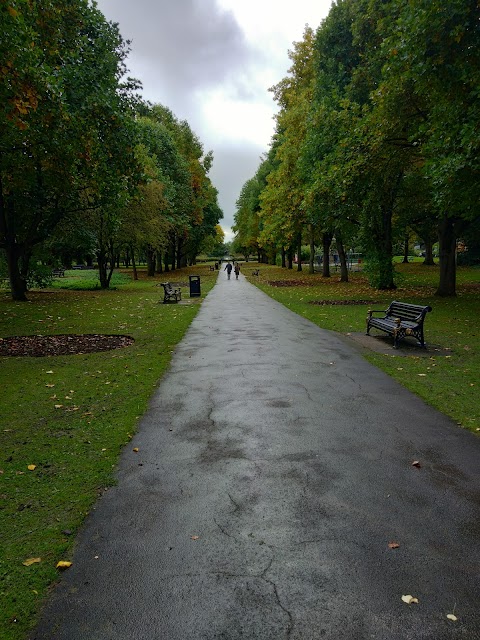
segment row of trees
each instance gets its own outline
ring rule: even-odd
[[[480,180],[480,104],[479,100],[480,74],[480,9],[476,0],[452,0],[447,3],[436,0],[338,0],[316,32],[307,27],[302,41],[293,45],[289,75],[271,89],[280,108],[274,138],[254,177],[245,183],[237,202],[234,231],[236,249],[249,253],[258,252],[263,260],[281,250],[283,260],[306,240],[321,245],[326,257],[334,237],[342,268],[342,280],[348,277],[344,246],[361,245],[366,255],[372,284],[382,289],[395,288],[392,255],[393,240],[415,234],[426,245],[427,263],[433,263],[432,245],[439,240],[440,277],[437,295],[455,295],[456,248],[459,237],[471,244],[478,243]],[[324,275],[328,275],[328,259],[323,259]]]
[[[139,84],[127,76],[125,62],[130,44],[123,40],[117,25],[107,21],[96,5],[88,0],[45,0],[39,3],[28,0],[6,0],[0,3],[0,104],[2,124],[0,131],[0,262],[3,254],[14,300],[25,300],[29,281],[39,259],[60,261],[66,266],[75,258],[91,257],[98,262],[101,287],[108,287],[115,262],[121,251],[135,267],[135,257],[141,254],[147,257],[149,272],[180,267],[193,262],[202,248],[223,239],[218,223],[223,215],[217,204],[217,193],[208,176],[213,160],[212,152],[204,153],[203,146],[186,121],[179,121],[166,106],[145,104],[138,96]]]

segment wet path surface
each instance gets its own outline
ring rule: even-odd
[[[81,533],[73,565],[55,591],[33,638],[37,640],[223,640],[252,639],[439,640],[480,638],[480,567],[478,545],[480,533],[480,440],[453,424],[372,366],[334,334],[322,330],[268,298],[243,278],[228,280],[223,272],[182,341],[131,446],[126,448],[120,464],[118,485],[103,496]],[[400,596],[410,594],[418,598],[420,604],[404,605]],[[455,611],[457,623],[445,618]],[[401,547],[388,549],[393,540]]]

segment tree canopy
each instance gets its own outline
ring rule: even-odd
[[[19,300],[25,299],[31,270],[45,246],[58,251],[57,258],[72,260],[72,246],[81,247],[98,261],[102,287],[108,286],[115,259],[121,251],[142,251],[161,264],[160,252],[172,269],[194,260],[205,238],[216,235],[215,227],[223,215],[217,204],[217,194],[208,177],[214,154],[204,152],[202,144],[185,121],[179,122],[168,108],[144,103],[137,94],[139,83],[128,77],[125,62],[130,44],[123,40],[116,24],[107,21],[95,4],[88,1],[50,0],[40,3],[23,0],[7,0],[0,4],[0,76],[0,90],[2,127],[0,131],[0,251],[4,254],[13,297]]]
[[[267,170],[264,187],[257,196],[256,217],[261,221],[253,235],[250,220],[246,225],[244,189],[237,204],[236,229],[238,239],[248,235],[250,245],[290,247],[296,235],[308,235],[325,245],[335,237],[340,256],[344,243],[360,245],[367,257],[370,282],[383,290],[396,287],[391,255],[396,241],[412,232],[430,248],[436,235],[440,244],[440,278],[437,295],[455,295],[455,252],[457,243],[478,220],[479,102],[479,5],[473,0],[442,3],[436,0],[412,0],[407,3],[396,0],[337,0],[316,32],[307,27],[302,42],[294,43],[289,74],[272,89],[279,108],[277,127],[263,171]]]

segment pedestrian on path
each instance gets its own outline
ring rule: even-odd
[[[240,271],[240,266],[238,262],[236,262],[235,265],[234,270],[237,281]]]
[[[231,273],[232,269],[232,264],[229,262],[227,262],[227,266],[226,264],[224,271],[225,269],[227,272],[228,280],[230,280]]]

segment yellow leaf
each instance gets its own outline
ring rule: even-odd
[[[419,600],[411,595],[402,595],[402,601],[409,605],[413,603],[419,604]]]
[[[133,448],[133,450],[134,452],[138,452],[140,450],[138,449],[140,448],[137,447]]]
[[[56,568],[61,569],[66,569],[72,566],[72,562],[66,561],[59,561],[56,566]]]
[[[447,614],[447,619],[448,619],[455,622],[456,621],[459,619],[453,614]]]
[[[63,408],[62,407],[64,406],[61,404],[56,404],[54,405],[55,409]]]
[[[32,471],[35,470],[36,466],[37,465],[31,464],[27,466],[28,470]]]
[[[46,374],[53,374],[54,373],[53,370],[48,370],[50,371],[46,371]]]
[[[29,566],[36,563],[40,563],[41,562],[41,558],[32,558],[25,560],[22,564],[25,566]]]

